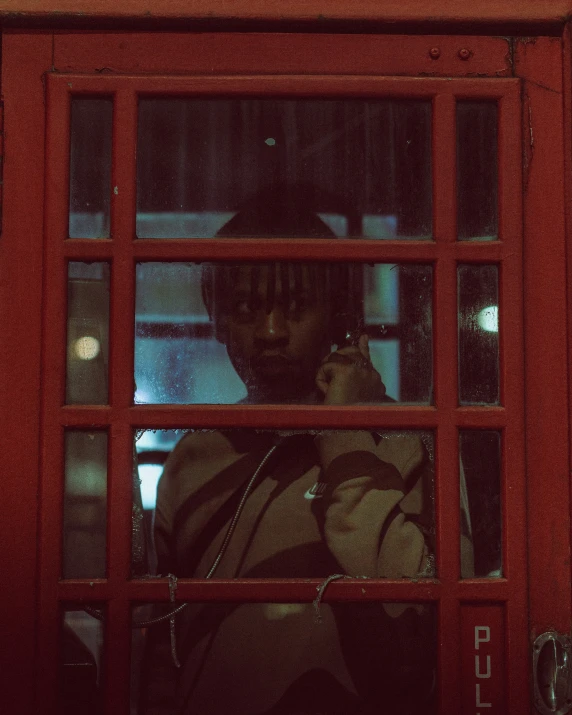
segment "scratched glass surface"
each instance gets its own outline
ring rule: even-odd
[[[457,227],[459,240],[496,240],[498,236],[498,156],[497,103],[489,101],[463,101],[457,101]]]
[[[69,234],[69,238],[109,238],[110,232],[111,159],[113,103],[111,99],[103,98],[84,98],[74,97],[71,103]]]
[[[106,404],[108,400],[109,315],[110,267],[107,263],[96,262],[92,263],[70,262],[68,266],[68,308],[66,364],[66,404]]]
[[[107,462],[108,442],[107,431],[91,431],[67,430],[65,436],[65,472],[63,528],[63,578],[106,578],[106,519],[107,497]]]
[[[82,610],[82,605],[70,604],[62,614],[61,621],[61,636],[58,666],[58,695],[57,712],[62,714],[93,715],[103,712],[103,679],[102,672],[104,637],[104,627],[102,621]],[[101,605],[88,603],[87,607],[101,610]]]
[[[499,404],[500,394],[499,389],[499,307],[498,266],[493,264],[459,264],[458,269],[458,299],[459,373],[459,401],[461,405],[480,404]]]
[[[462,577],[486,577],[490,578],[502,576],[502,538],[501,479],[501,432],[490,430],[461,430],[459,436],[461,483],[460,499],[461,513],[461,564],[470,564],[471,557],[468,550],[472,548],[472,558],[474,562],[474,572],[461,568]]]
[[[352,573],[390,575],[398,577],[434,576],[434,434],[428,431],[362,430],[264,430],[244,429],[224,430],[147,430],[135,433],[135,465],[133,487],[132,577],[174,574],[179,577],[202,578],[325,577],[332,573]],[[341,529],[343,517],[339,510],[344,494],[352,500],[355,517],[352,528],[360,548],[346,550],[333,520],[335,511]],[[238,508],[237,524],[219,561],[218,551]],[[253,474],[257,475],[247,494],[243,511],[238,505]],[[338,468],[328,473],[330,458],[338,454]],[[345,490],[334,493],[326,486],[335,480]],[[364,498],[363,513],[356,505]],[[395,541],[396,534],[402,534],[404,541]],[[385,534],[383,544],[379,545],[380,534]],[[269,452],[268,462],[259,466]],[[366,479],[368,488],[361,493]]]
[[[339,345],[353,346],[361,333],[368,335],[371,364],[359,352],[334,360],[357,360],[364,369],[356,376],[361,391],[346,399],[354,403],[383,402],[429,404],[432,399],[432,269],[430,265],[402,264],[311,264],[279,263],[262,265],[158,263],[138,263],[136,273],[136,326],[135,363],[136,403],[305,403],[320,404],[326,398],[316,382],[322,359]],[[371,381],[377,370],[385,387],[385,395]]]
[[[423,100],[290,99],[180,99],[142,98],[139,102],[137,162],[137,234],[138,238],[212,237],[238,212],[255,204],[272,213],[273,223],[260,232],[255,221],[233,235],[322,236],[302,221],[295,220],[300,206],[317,213],[335,236],[380,239],[432,238],[431,102]]]
[[[132,665],[132,715],[159,712],[159,704],[167,712],[208,715],[252,715],[284,715],[292,713],[326,713],[330,715],[377,712],[411,715],[436,713],[437,615],[435,605],[428,603],[375,603],[321,603],[316,607],[311,603],[188,603],[176,618],[176,639],[171,641],[168,620],[144,630],[133,628]],[[169,604],[141,606],[133,610],[133,624],[168,613]]]

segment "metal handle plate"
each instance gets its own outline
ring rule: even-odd
[[[533,645],[534,705],[542,715],[566,715],[572,710],[572,655],[570,638],[554,631],[548,631],[537,637]]]

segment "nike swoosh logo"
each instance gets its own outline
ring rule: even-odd
[[[310,489],[305,492],[304,498],[310,500],[320,498],[322,498],[326,489],[326,483],[316,482]]]

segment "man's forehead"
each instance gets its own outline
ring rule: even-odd
[[[265,285],[272,280],[278,286],[287,286],[292,290],[308,289],[315,281],[325,278],[327,271],[327,267],[323,265],[303,263],[277,262],[272,264],[266,263],[260,263],[242,264],[231,269],[231,282],[234,288],[250,290],[253,284]]]

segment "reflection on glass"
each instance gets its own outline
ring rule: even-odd
[[[301,205],[319,215],[335,235],[380,239],[413,237],[419,239],[431,237],[431,102],[412,100],[238,99],[141,99],[139,103],[137,165],[137,237],[212,237],[237,212],[257,203],[263,207],[273,204],[273,235],[313,236],[312,227],[292,220]],[[243,226],[243,236],[259,235],[255,226]]]
[[[434,574],[433,433],[414,431],[277,431],[240,429],[223,431],[190,430],[181,432],[148,430],[136,434],[138,480],[134,481],[134,505],[142,505],[144,517],[133,538],[146,545],[146,575],[174,573],[178,577],[232,578],[237,577],[326,577],[333,573],[402,577]],[[268,452],[269,456],[243,500],[247,485]],[[221,545],[231,522],[235,528],[219,559]]]
[[[70,186],[69,223],[69,237],[74,238],[106,238],[110,236],[111,156],[112,138],[112,122],[113,104],[111,99],[93,98],[73,98],[71,104]]]
[[[107,263],[90,263],[70,262],[68,266],[68,312],[67,337],[66,404],[106,404],[108,400],[109,302],[110,271]]]
[[[104,578],[106,574],[106,514],[107,492],[107,433],[103,431],[90,432],[75,430],[68,430],[65,436],[65,484],[64,507],[63,560],[63,578]]]
[[[206,603],[190,604],[176,617],[176,639],[173,649],[168,620],[139,632],[135,629],[132,666],[136,674],[132,696],[140,714],[159,712],[159,705],[169,712],[226,715],[321,713],[329,715],[346,715],[361,713],[435,713],[436,687],[436,610],[432,604],[392,603],[322,603],[317,610],[310,603]],[[148,617],[149,607],[134,610],[134,624]],[[158,605],[151,613],[164,615],[168,607]],[[173,667],[174,656],[181,663],[180,670]]]
[[[136,340],[135,357],[136,403],[282,403],[341,404],[396,401],[428,404],[432,397],[432,338],[431,334],[432,266],[425,265],[298,264],[294,263],[252,264],[222,264],[142,263],[137,266]],[[333,362],[351,362],[359,368],[341,385],[338,368],[330,364],[319,380],[322,359],[337,348],[344,346],[345,357],[334,355]],[[359,334],[368,334],[370,363],[365,345],[359,346]]]
[[[97,715],[103,711],[102,682],[102,663],[104,630],[102,622],[85,611],[79,606],[70,606],[63,612],[59,673],[59,684],[58,713],[65,715]],[[92,606],[96,613],[101,607]]]
[[[497,265],[477,264],[460,264],[458,268],[459,354],[459,404],[499,404],[499,308],[498,269]]]
[[[485,430],[460,430],[461,510],[462,533],[467,539],[461,539],[462,547],[461,558],[466,558],[467,543],[471,542],[474,560],[474,576],[479,577],[502,577],[502,551],[501,536],[502,526],[501,503],[501,440],[499,431]]]
[[[497,162],[497,103],[488,101],[458,101],[457,106],[457,192],[458,236],[459,240],[495,240],[498,236],[498,195]]]

